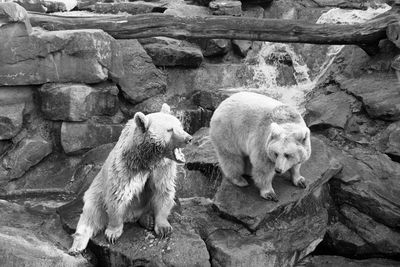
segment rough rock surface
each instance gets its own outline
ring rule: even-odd
[[[118,124],[98,123],[90,120],[85,122],[63,122],[61,128],[61,143],[65,153],[70,154],[75,154],[84,152],[90,149],[100,145],[109,143],[117,141],[124,125]]]
[[[153,96],[164,93],[166,89],[166,78],[160,70],[156,68],[151,59],[137,40],[117,40],[118,43],[122,51],[124,75],[116,80],[126,98],[134,104],[141,102]]]
[[[252,41],[246,40],[234,40],[232,41],[233,47],[238,54],[243,57],[246,57],[248,52],[251,50],[253,43]]]
[[[214,0],[209,3],[209,6],[213,13],[213,15],[224,15],[241,16],[242,14],[242,5],[241,1],[225,0]]]
[[[398,104],[400,101],[399,88],[397,76],[393,73],[388,74],[374,75],[365,76],[355,79],[344,80],[341,84],[342,88],[346,90],[358,98],[362,101],[368,114],[372,118],[376,118],[386,120],[395,121],[400,119],[400,107]]]
[[[194,67],[198,67],[203,60],[203,55],[200,49],[195,45],[188,42],[165,37],[157,37],[153,38],[150,38],[140,41],[147,53],[152,59],[153,63],[157,66],[177,66]]]
[[[41,102],[41,110],[46,118],[52,120],[75,121],[83,121],[97,115],[107,115],[111,116],[115,114],[117,110],[117,102],[118,88],[114,85],[110,83],[103,83],[91,86],[83,84],[46,84],[41,87],[39,91]]]
[[[150,266],[210,266],[210,260],[206,245],[199,235],[190,227],[177,221],[173,221],[172,225],[174,229],[171,235],[163,240],[155,237],[153,232],[148,231],[136,224],[129,223],[125,224],[124,232],[114,245],[110,245],[105,239],[103,233],[98,234],[93,240],[92,244],[89,244],[89,248],[95,253],[99,260],[108,266],[135,266],[139,265]],[[72,232],[76,227],[82,207],[83,202],[79,199],[58,209],[64,226]]]
[[[311,267],[335,267],[339,266],[354,267],[396,267],[400,265],[400,262],[392,260],[387,259],[373,258],[361,260],[357,260],[336,256],[324,256],[314,256],[308,257],[301,262],[298,266]]]
[[[389,155],[389,156],[400,157],[400,122],[395,122],[391,124],[384,130],[384,131],[379,139],[379,147],[380,151]]]
[[[77,5],[77,1],[75,0],[45,0],[47,1],[41,0],[18,0],[14,1],[23,7],[28,11],[42,12],[43,13],[70,11],[71,10]]]
[[[166,10],[163,3],[156,3],[140,1],[134,2],[127,2],[105,3],[95,3],[94,7],[95,13],[106,13],[117,14],[120,12],[125,12],[132,15],[142,14],[154,12],[159,12],[161,13]]]
[[[199,45],[201,49],[204,56],[207,57],[211,57],[224,55],[228,52],[231,47],[230,42],[230,40],[226,39],[194,39],[193,42]]]
[[[11,38],[6,42],[0,43],[0,85],[16,85],[39,84],[50,82],[75,82],[94,83],[103,81],[114,75],[121,75],[121,70],[120,57],[116,55],[120,52],[115,47],[116,42],[113,38],[101,30],[78,30],[56,31],[47,32],[36,28],[30,36],[18,36]]]
[[[352,109],[355,104],[356,99],[344,92],[338,92],[330,94],[315,98],[307,102],[306,107],[307,113],[305,117],[305,120],[309,128],[316,127],[336,127],[344,129],[348,119],[349,119],[352,114]]]
[[[74,257],[67,254],[66,251],[70,245],[71,237],[63,231],[58,215],[33,214],[23,207],[19,205],[2,200],[0,200],[0,209],[2,216],[0,216],[0,266],[39,267],[68,266],[75,267],[91,266],[91,264],[81,256]]]
[[[46,140],[39,136],[32,137],[26,138],[21,141],[4,155],[1,160],[1,171],[0,175],[2,179],[6,179],[8,180],[21,177],[27,170],[38,163],[52,151],[52,143]]]
[[[316,138],[312,138],[312,153],[311,157],[306,163],[302,164],[301,170],[302,174],[306,179],[308,189],[303,189],[293,186],[290,180],[283,177],[276,177],[273,181],[273,187],[278,196],[279,202],[266,201],[259,196],[259,190],[254,186],[240,188],[224,180],[219,188],[215,198],[215,205],[218,210],[227,216],[234,218],[253,230],[258,229],[263,223],[274,219],[276,213],[288,206],[294,205],[310,194],[314,190],[333,176],[322,178],[323,174],[329,170],[330,166],[330,160],[327,148],[322,141]]]
[[[359,149],[353,149],[350,154],[336,150],[335,158],[343,164],[343,171],[331,180],[331,185],[332,195],[339,205],[347,204],[352,206],[372,217],[374,219],[390,227],[398,227],[400,224],[400,209],[397,203],[400,203],[400,187],[398,182],[400,178],[400,164],[392,161],[388,156],[378,153]]]

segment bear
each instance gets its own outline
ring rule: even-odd
[[[282,174],[289,170],[293,184],[299,187],[306,188],[306,180],[300,173],[301,164],[308,160],[311,154],[310,131],[299,112],[292,107],[267,96],[251,92],[240,92],[232,95],[220,103],[213,115],[210,122],[210,138],[216,153],[220,167],[225,177],[232,183],[240,187],[244,187],[250,184],[244,177],[251,176],[255,185],[259,188],[261,197],[267,200],[278,201],[277,196],[272,186],[272,181],[275,174]]]
[[[101,169],[83,196],[84,204],[69,253],[73,255],[78,253],[85,249],[88,243],[89,239],[105,228],[105,236],[110,243],[114,243],[121,235],[123,231],[123,224],[128,221],[135,222],[152,212],[152,225],[147,225],[154,228],[157,235],[163,237],[171,233],[172,228],[167,219],[174,204],[175,192],[175,182],[178,164],[185,161],[181,148],[192,141],[192,136],[184,131],[181,123],[171,112],[170,108],[167,104],[163,104],[160,112],[145,115],[141,112],[137,112],[132,119],[127,122],[115,146],[109,154]]]

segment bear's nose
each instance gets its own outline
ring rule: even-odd
[[[282,172],[283,171],[279,168],[275,168],[275,172],[278,174],[281,174]]]
[[[192,141],[193,137],[189,135],[189,137],[188,135],[185,139],[185,142],[188,144]]]

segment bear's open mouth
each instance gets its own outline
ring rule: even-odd
[[[180,148],[175,148],[173,151],[173,157],[172,159],[177,162],[180,163],[185,163],[185,157],[183,153],[182,154],[182,149]]]

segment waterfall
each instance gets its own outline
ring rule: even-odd
[[[245,59],[246,66],[253,75],[251,80],[246,81],[246,86],[224,89],[224,91],[229,92],[248,91],[260,93],[277,99],[287,104],[295,106],[303,113],[306,94],[312,90],[318,80],[327,70],[337,55],[342,49],[343,45],[322,46],[306,44],[302,46],[310,46],[310,50],[315,49],[325,49],[325,57],[317,75],[310,76],[311,71],[300,54],[295,52],[294,44],[277,43],[267,42],[254,42],[260,44],[258,48],[254,49]],[[346,24],[361,23],[373,18],[380,14],[389,10],[391,8],[386,3],[375,7],[370,7],[366,10],[351,10],[334,8],[322,14],[316,23],[323,24],[327,23],[340,24]],[[293,77],[296,83],[291,85],[286,84],[282,85],[278,84],[279,76],[283,74],[278,66],[289,60],[290,62],[289,66],[293,68]]]

